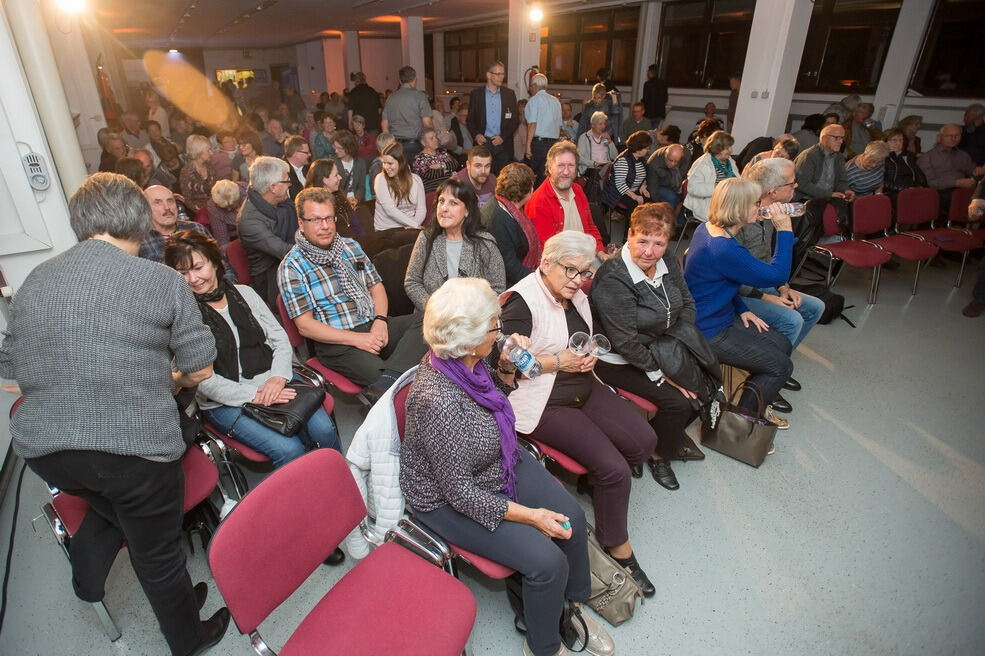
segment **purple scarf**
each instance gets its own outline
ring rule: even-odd
[[[499,428],[503,475],[502,479],[503,483],[502,491],[512,500],[516,501],[516,475],[514,469],[520,458],[515,429],[515,415],[507,397],[497,389],[487,368],[480,362],[473,372],[460,359],[441,359],[436,356],[433,351],[429,351],[429,361],[432,366],[464,390],[471,399],[491,412]]]

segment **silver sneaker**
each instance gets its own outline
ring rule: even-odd
[[[594,656],[612,656],[615,652],[615,647],[613,639],[600,622],[583,607],[581,607],[581,616],[584,621],[588,631],[588,637],[585,652]],[[584,628],[579,620],[573,619],[572,624],[581,641],[585,643]]]
[[[572,652],[565,647],[562,643],[557,651],[554,656],[571,656]],[[523,656],[533,656],[528,644],[524,638],[522,650]]]

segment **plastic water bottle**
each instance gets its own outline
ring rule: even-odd
[[[542,373],[542,367],[538,360],[527,350],[521,347],[517,344],[516,340],[501,333],[496,339],[501,351],[516,366],[517,370],[531,380]]]
[[[801,216],[805,213],[806,209],[805,203],[793,202],[795,203],[781,203],[780,206],[787,215],[791,217],[797,217]],[[771,215],[770,206],[759,208],[758,213],[759,217],[765,219],[770,219]]]

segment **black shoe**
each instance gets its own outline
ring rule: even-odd
[[[201,623],[203,636],[199,643],[187,656],[199,656],[221,641],[228,627],[230,616],[228,609],[223,607],[207,620]]]
[[[639,585],[642,590],[644,597],[649,598],[655,596],[655,587],[649,579],[645,572],[641,569],[635,557],[635,553],[629,557],[624,559],[612,557],[616,562],[630,573],[635,582]]]
[[[699,461],[705,459],[705,454],[701,451],[690,437],[686,433],[682,436],[681,445],[676,455],[670,460],[689,461]]]
[[[631,465],[631,473],[632,477],[637,479],[642,478],[643,474],[643,468],[641,464],[639,465]]]
[[[202,609],[207,598],[208,592],[208,588],[207,583],[203,581],[195,585],[193,589],[196,599],[197,607],[200,611]]]
[[[648,459],[647,464],[655,481],[663,487],[669,490],[678,490],[679,484],[673,471],[669,463],[664,460],[658,460]]]
[[[783,384],[783,389],[791,391],[799,391],[802,389],[802,385],[795,379],[791,377]]]
[[[792,411],[792,407],[790,403],[779,394],[778,393],[772,403],[772,406],[775,411],[784,413],[788,413]]]
[[[345,557],[345,553],[338,547],[323,561],[325,565],[335,566],[340,564],[344,561]]]
[[[379,378],[373,383],[362,390],[362,393],[371,404],[375,404],[386,392],[401,375],[397,372],[393,372],[389,370],[384,370]]]

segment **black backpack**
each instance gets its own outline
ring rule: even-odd
[[[854,323],[844,316],[843,311],[855,306],[845,306],[845,297],[839,294],[833,292],[823,284],[817,283],[804,285],[798,284],[793,284],[790,286],[798,291],[815,297],[821,300],[824,304],[824,309],[818,321],[819,324],[829,324],[836,318],[841,318],[847,322],[850,326],[855,327]]]

